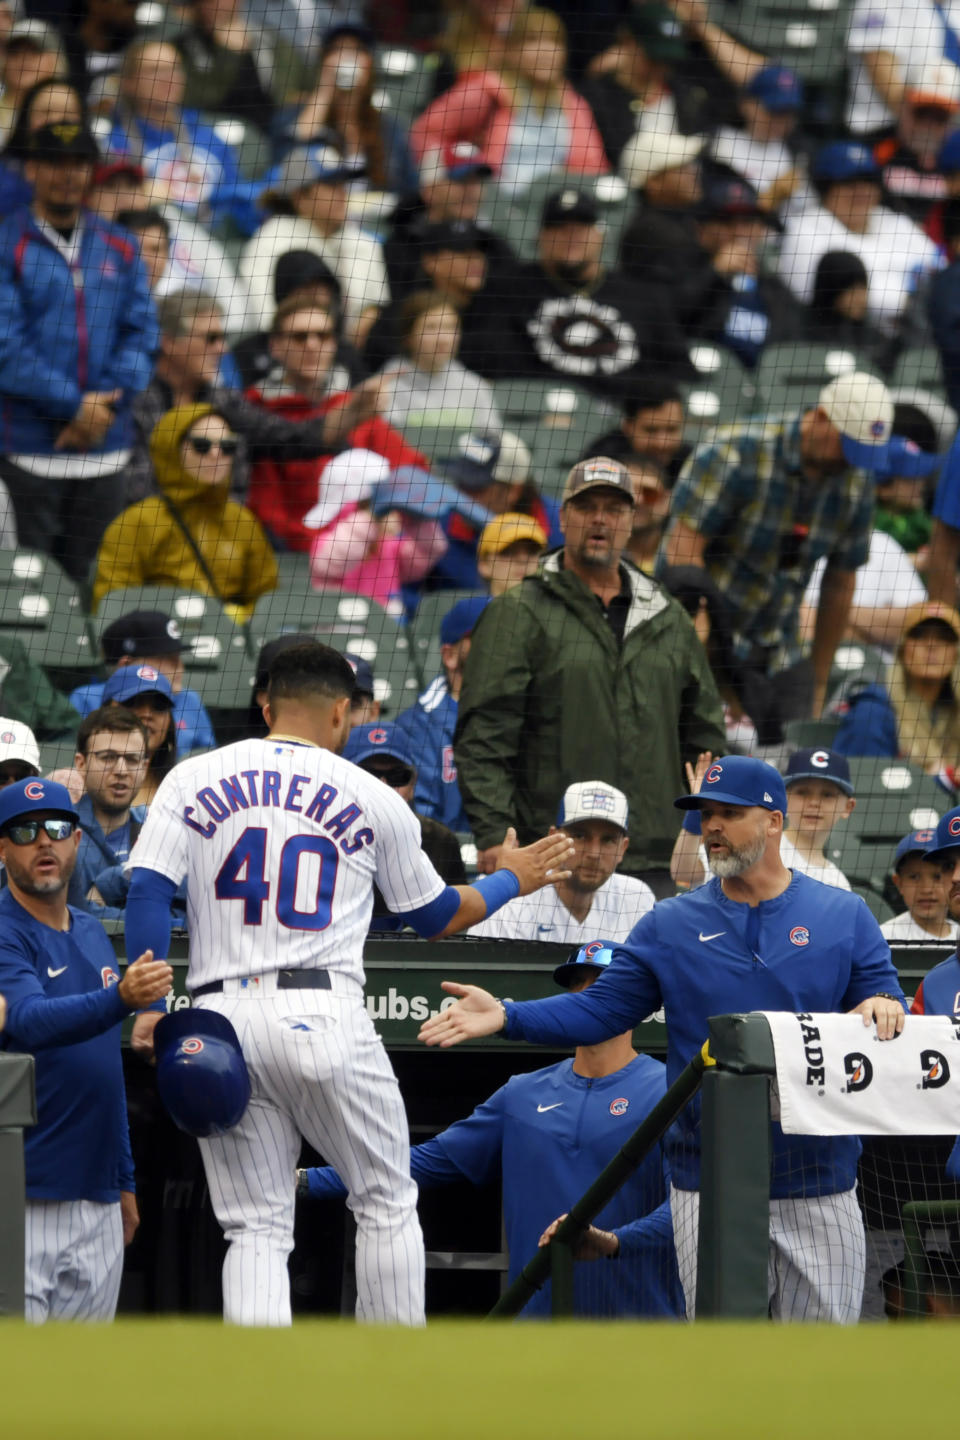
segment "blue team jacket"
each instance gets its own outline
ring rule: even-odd
[[[0,1049],[35,1055],[38,1124],[25,1132],[26,1191],[29,1198],[39,1200],[89,1200],[102,1203],[118,1202],[121,1191],[134,1190],[134,1171],[129,1139],[121,1050],[121,1022],[128,1016],[117,989],[118,973],[112,945],[98,921],[71,907],[69,931],[59,932],[33,919],[5,888],[0,894],[0,991],[8,1001],[7,1027],[0,1035]]]
[[[861,897],[819,883],[795,871],[790,885],[780,896],[753,907],[727,899],[717,878],[691,893],[660,902],[638,922],[604,974],[585,992],[526,1002],[507,1002],[506,1036],[551,1045],[594,1044],[630,1029],[663,1005],[668,1036],[667,1077],[671,1084],[707,1040],[709,1016],[758,1010],[805,1012],[845,1012],[880,991],[905,1001],[886,941]],[[856,1137],[785,1137],[778,1123],[772,1124],[772,1198],[826,1195],[851,1189],[855,1182],[860,1143]],[[694,1101],[668,1135],[667,1151],[674,1184],[683,1189],[699,1188],[699,1102]]]
[[[453,748],[453,740],[459,703],[451,696],[445,675],[435,678],[412,707],[398,715],[395,724],[407,735],[417,768],[414,807],[420,814],[439,821],[455,832],[470,832],[470,825],[464,810],[459,790]]]
[[[184,758],[192,752],[216,748],[217,743],[212,723],[199,695],[192,690],[184,689],[174,699],[173,716],[176,729],[176,739],[178,758]],[[70,703],[83,718],[101,705],[105,681],[96,681],[77,687],[69,696]]]
[[[511,1282],[536,1252],[542,1231],[584,1193],[666,1091],[663,1063],[642,1054],[615,1074],[593,1080],[574,1073],[571,1059],[529,1074],[516,1075],[469,1116],[411,1151],[411,1174],[421,1188],[467,1179],[478,1186],[501,1178]],[[597,1225],[621,1235],[620,1261],[575,1265],[575,1313],[601,1317],[683,1317],[684,1305],[676,1264],[662,1153],[658,1146],[647,1157],[596,1220]],[[347,1193],[335,1172],[327,1168],[309,1171],[312,1195]],[[549,1282],[524,1307],[523,1317],[549,1316],[551,1307]]]
[[[0,223],[0,448],[5,455],[52,455],[58,434],[75,413],[85,392],[122,390],[115,421],[91,455],[125,449],[133,439],[131,400],[149,384],[160,339],[154,306],[136,246],[126,232],[84,211],[76,276],[61,253],[39,229],[29,208],[18,209]]]
[[[960,1025],[960,958],[955,954],[932,968],[922,980],[911,1008],[911,1013],[926,1015],[948,1015]],[[959,1137],[946,1163],[946,1174],[955,1181],[960,1181],[960,1139]]]

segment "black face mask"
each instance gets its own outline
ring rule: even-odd
[[[578,262],[557,262],[552,265],[553,273],[564,283],[574,286],[582,284],[587,280],[590,267],[588,260]]]

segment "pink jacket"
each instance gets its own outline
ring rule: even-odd
[[[379,534],[379,522],[367,509],[352,505],[344,508],[334,521],[317,534],[311,550],[311,579],[316,589],[340,589],[372,598],[383,604],[400,593],[402,585],[421,580],[446,550],[447,542],[439,523],[404,515],[401,533],[382,537],[371,552]]]
[[[499,172],[508,153],[513,113],[512,92],[497,73],[490,71],[470,71],[464,73],[452,88],[437,98],[413,123],[410,129],[411,146],[418,161],[429,151],[448,143],[471,142],[478,145],[495,173]],[[562,107],[570,128],[570,147],[564,164],[569,171],[586,174],[608,174],[609,168],[600,135],[587,102],[569,85],[564,85]]]

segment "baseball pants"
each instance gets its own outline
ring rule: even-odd
[[[865,1274],[865,1240],[863,1223],[855,1189],[837,1194],[815,1198],[771,1199],[768,1286],[771,1318],[787,1321],[824,1321],[851,1325],[859,1320],[863,1301]],[[688,1320],[695,1317],[700,1192],[671,1188],[670,1201],[680,1276],[684,1291]]]
[[[26,1201],[25,1319],[38,1325],[49,1319],[97,1321],[111,1321],[115,1314],[123,1268],[123,1226],[120,1204],[85,1201]]]
[[[424,1322],[425,1250],[416,1210],[417,1188],[410,1176],[408,1124],[397,1081],[383,1045],[365,1009],[361,985],[347,977],[331,974],[333,990],[276,991],[274,975],[261,976],[253,994],[235,981],[225,983],[225,994],[203,997],[201,1004],[225,1015],[237,1030],[250,1075],[253,1096],[242,1121],[225,1135],[199,1141],[213,1207],[229,1244],[223,1272],[224,1319],[235,1324],[280,1326],[292,1323],[287,1261],[293,1246],[296,1169],[303,1137],[336,1169],[349,1189],[348,1204],[356,1219],[357,1318],[362,1321],[418,1325]]]

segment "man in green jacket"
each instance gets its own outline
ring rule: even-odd
[[[720,753],[726,745],[721,703],[700,642],[681,606],[623,556],[630,537],[634,501],[629,473],[620,462],[601,457],[576,464],[568,477],[561,511],[565,546],[542,562],[539,572],[489,604],[476,626],[462,686],[454,745],[461,794],[478,845],[480,869],[493,870],[504,830],[514,824],[523,844],[553,824],[565,787],[583,779],[601,779],[627,793],[630,811],[630,845],[620,870],[645,880],[659,897],[673,892],[668,863],[676,829],[672,800],[684,787],[684,764],[705,750]]]

